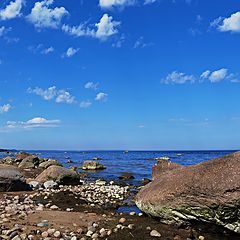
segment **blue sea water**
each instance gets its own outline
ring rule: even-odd
[[[89,172],[89,178],[98,179],[114,180],[118,180],[118,178],[122,173],[127,172],[133,174],[135,178],[131,183],[137,185],[138,185],[141,179],[146,178],[151,179],[152,167],[156,162],[155,158],[159,157],[166,156],[170,157],[171,161],[180,164],[187,166],[196,164],[205,161],[226,155],[231,153],[235,151],[129,151],[128,153],[124,153],[124,151],[57,151],[26,151],[35,154],[39,154],[40,157],[51,158],[56,159],[62,163],[66,167],[73,166],[80,167],[85,160],[90,160],[95,157],[103,159],[98,161],[108,167],[104,170],[95,172]],[[67,164],[68,158],[74,162],[71,164]],[[0,153],[0,158],[6,156],[2,153]],[[78,170],[81,172],[83,170]]]

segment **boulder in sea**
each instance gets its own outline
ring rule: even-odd
[[[43,183],[47,181],[52,180],[58,183],[58,184],[67,185],[73,185],[80,184],[80,177],[78,173],[69,169],[63,168],[65,167],[57,166],[53,165],[44,170],[41,174],[37,176],[35,180]]]
[[[20,171],[16,168],[12,166],[3,164],[0,164],[0,192],[15,191],[26,191],[31,190],[30,186],[26,183],[24,178]]]
[[[38,166],[39,162],[39,158],[37,156],[31,155],[23,159],[19,165],[19,168],[25,169],[34,168],[37,166]]]
[[[124,173],[120,176],[119,175],[119,179],[124,181],[131,180],[135,178],[131,173],[126,172]]]
[[[164,167],[160,166],[157,172],[155,166],[155,175],[153,181],[141,189],[136,198],[136,204],[142,211],[152,216],[159,218],[161,222],[169,224],[188,224],[192,222],[205,222],[221,226],[240,234],[240,151],[226,156],[192,166],[186,167],[168,165]],[[163,169],[162,173],[159,169]]]
[[[48,168],[50,166],[54,166],[52,165],[59,166],[63,166],[56,160],[52,159],[48,159],[48,160],[43,162],[39,164],[39,167],[47,169],[45,168]]]
[[[90,161],[91,160],[87,161],[84,161],[82,168],[84,170],[102,170],[107,168],[103,165],[95,161]]]

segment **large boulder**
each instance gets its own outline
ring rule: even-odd
[[[90,161],[84,161],[82,168],[84,170],[102,170],[106,168],[106,167],[98,162],[89,160]]]
[[[28,184],[27,185],[23,176],[18,169],[12,166],[3,164],[0,164],[0,192],[13,191],[24,191],[31,190],[30,186]]]
[[[6,157],[2,159],[0,159],[1,163],[4,164],[13,165],[15,162],[15,158],[13,158],[9,156]]]
[[[32,155],[32,154],[25,152],[20,152],[16,154],[16,160],[19,160],[20,161],[27,157]]]
[[[38,166],[39,162],[39,158],[37,156],[31,155],[23,159],[19,165],[19,168],[27,169],[30,168],[36,168],[34,167]]]
[[[70,170],[60,166],[57,166],[53,165],[44,170],[41,174],[37,176],[35,180],[43,183],[47,181],[52,180],[58,183],[58,184],[69,185],[73,185],[80,184],[80,177],[78,173],[74,171]]]
[[[171,170],[159,171],[159,175],[154,177],[153,181],[141,189],[136,198],[136,204],[142,211],[148,214],[159,218],[161,222],[169,224],[187,224],[193,221],[200,221],[220,225],[230,230],[240,233],[240,151],[233,154],[192,166],[186,167],[175,167]]]

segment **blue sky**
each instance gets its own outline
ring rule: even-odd
[[[47,0],[43,1],[5,0],[0,2],[0,147],[5,148],[30,149],[136,149],[140,150],[201,149],[239,149],[240,135],[240,74],[239,58],[240,54],[240,6],[238,0],[213,0],[209,1],[191,0],[73,0]]]

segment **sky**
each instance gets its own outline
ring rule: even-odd
[[[25,0],[1,0],[0,5],[0,148],[72,150],[116,150],[120,149],[139,150],[169,150],[240,149],[240,5],[238,0],[72,0],[45,0],[41,1]]]

